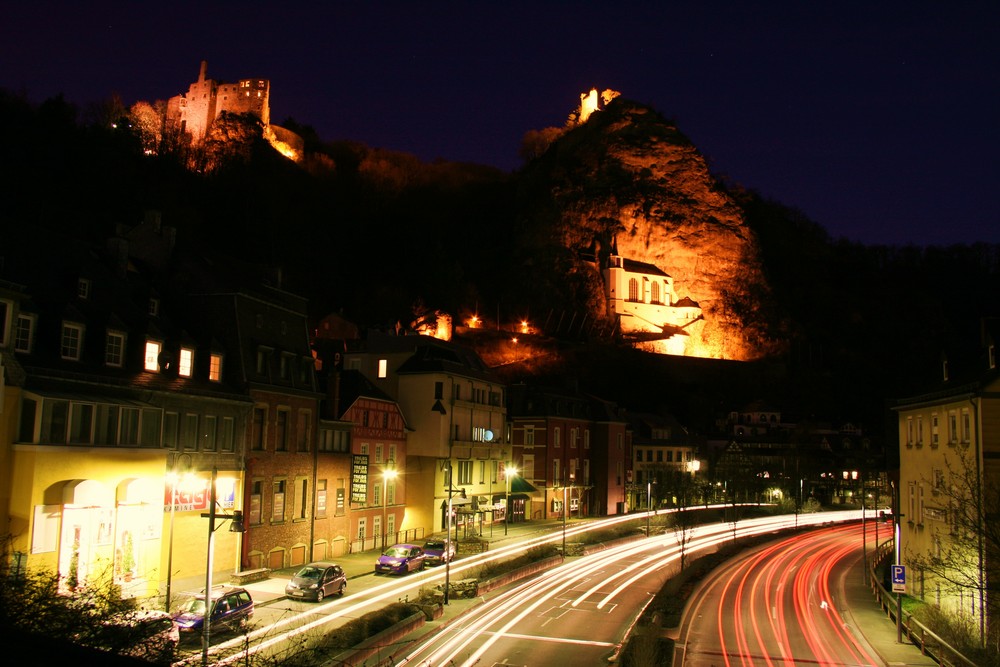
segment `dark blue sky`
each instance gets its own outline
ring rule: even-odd
[[[937,245],[1000,240],[1000,214],[996,203],[1000,166],[1000,2],[667,2],[306,2],[80,2],[37,1],[5,7],[0,22],[0,86],[38,101],[60,93],[82,106],[117,93],[126,101],[163,99],[187,90],[204,58],[212,78],[225,81],[254,76],[272,80],[272,120],[279,123],[289,117],[314,127],[323,139],[351,139],[432,159],[439,157],[515,169],[524,132],[563,123],[584,90],[612,88],[673,118],[706,157],[714,171],[802,211],[834,236],[870,243]]]

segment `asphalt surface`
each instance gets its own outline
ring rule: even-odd
[[[859,557],[855,562],[845,588],[848,606],[845,616],[854,631],[867,642],[875,654],[879,656],[887,667],[929,666],[937,664],[934,660],[923,654],[919,648],[908,641],[904,633],[902,642],[897,642],[896,623],[883,612],[872,591],[864,581],[863,559]],[[244,585],[252,594],[257,605],[284,597],[284,587],[298,567],[271,571],[269,579]],[[491,540],[492,545],[507,544],[561,529],[562,523],[557,521],[541,522],[536,521],[512,525],[505,536],[498,531]],[[343,568],[349,579],[372,574],[378,551],[370,551],[346,555],[331,559]],[[427,623],[419,632],[431,633],[459,616],[478,601],[452,599],[441,618]]]

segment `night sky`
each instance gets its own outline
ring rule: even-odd
[[[271,79],[272,122],[289,119],[314,127],[323,140],[348,139],[415,154],[426,161],[441,158],[517,169],[520,141],[527,130],[562,125],[585,90],[611,88],[672,118],[706,157],[713,171],[803,212],[835,237],[874,243],[932,245],[1000,241],[997,195],[1000,167],[1000,2],[643,2],[254,2],[5,2],[0,17],[0,86],[37,102],[59,94],[82,107],[117,94],[125,101],[164,99],[185,91],[206,59],[210,78],[228,82],[250,77]]]

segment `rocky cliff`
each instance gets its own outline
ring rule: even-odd
[[[556,269],[578,287],[572,298],[584,302],[593,317],[607,316],[601,274],[613,242],[622,257],[653,264],[672,276],[678,297],[689,296],[701,306],[704,320],[689,330],[688,355],[743,360],[761,357],[773,347],[759,312],[769,292],[762,275],[757,243],[738,206],[711,175],[704,159],[675,125],[650,108],[618,97],[583,122],[572,124],[524,169],[522,176],[521,231],[534,242],[542,240],[568,252],[551,251],[564,264]]]

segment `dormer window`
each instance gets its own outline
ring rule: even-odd
[[[64,322],[62,329],[60,353],[63,359],[76,361],[80,360],[82,347],[82,342],[84,329],[82,325],[72,323]]]
[[[214,353],[210,355],[209,374],[209,380],[212,381],[217,382],[221,381],[222,363],[223,359],[221,354]]]
[[[14,348],[15,352],[28,353],[32,351],[33,344],[35,319],[34,315],[18,314],[14,335]]]
[[[292,366],[294,362],[294,356],[292,353],[282,352],[280,357],[279,366],[279,375],[282,380],[291,380],[292,376]]]
[[[152,317],[158,317],[159,313],[160,306],[160,302],[158,298],[150,298],[148,305],[148,314]]]
[[[8,342],[7,340],[10,329],[11,318],[13,311],[13,304],[10,302],[0,300],[0,346],[6,346]]]
[[[84,301],[90,298],[91,282],[89,279],[79,278],[77,284],[77,296]]]
[[[191,377],[193,372],[194,354],[194,350],[189,348],[182,347],[180,351],[178,367],[178,374],[182,377]]]
[[[118,331],[109,331],[106,336],[105,355],[105,365],[113,367],[122,367],[124,362],[125,340],[125,333]]]
[[[144,358],[144,368],[146,371],[155,372],[159,371],[159,359],[162,348],[162,343],[152,340],[147,340],[145,345]]]
[[[269,375],[270,371],[270,360],[272,352],[272,348],[263,346],[258,347],[256,361],[256,373],[259,375]]]

